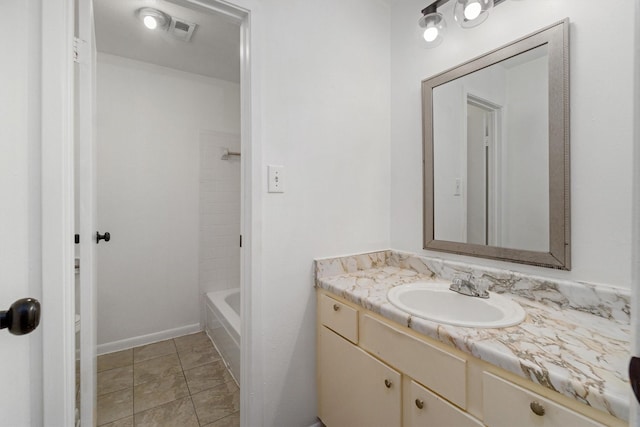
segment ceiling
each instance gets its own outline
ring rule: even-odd
[[[98,51],[188,72],[239,83],[240,79],[240,26],[225,16],[181,6],[177,0],[94,0],[94,6],[96,41]],[[184,42],[161,30],[147,30],[135,12],[142,7],[151,7],[182,20],[198,24],[189,42]]]

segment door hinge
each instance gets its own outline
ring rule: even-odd
[[[240,235],[239,244],[240,242],[240,247],[242,247],[242,235]]]
[[[86,41],[76,37],[74,37],[73,42],[73,58],[75,63],[83,64],[87,64],[88,53],[87,51],[88,47]]]

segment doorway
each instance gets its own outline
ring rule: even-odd
[[[466,242],[481,245],[498,246],[501,240],[501,234],[498,226],[500,209],[499,204],[501,199],[498,176],[501,170],[499,125],[501,116],[501,109],[498,105],[474,95],[467,94],[466,111],[466,143],[464,148],[466,160],[465,175],[465,195],[464,202],[466,206]]]
[[[185,69],[186,61],[178,60],[178,67],[147,62],[144,55],[129,57],[101,48],[101,14],[115,14],[118,2],[109,1],[105,11],[100,9],[101,1],[94,1],[98,52],[97,71],[97,153],[98,225],[111,233],[110,243],[101,241],[97,247],[98,269],[98,354],[109,354],[117,360],[116,353],[132,349],[132,397],[136,386],[143,384],[136,374],[136,361],[146,362],[135,355],[151,351],[158,358],[177,360],[188,383],[188,368],[201,368],[185,362],[181,355],[182,341],[201,341],[206,321],[204,295],[215,290],[212,285],[240,288],[241,274],[239,241],[243,220],[242,175],[246,170],[237,154],[247,151],[241,146],[241,127],[240,64],[234,82],[202,74],[202,68],[196,71]],[[161,3],[171,18],[190,25],[200,22],[197,14],[211,14],[212,10],[202,6],[191,8],[189,3],[170,2]],[[101,386],[101,378],[117,375],[109,370],[118,369],[127,375],[127,366],[108,365],[99,358],[97,383],[98,425],[115,420],[100,416],[100,399],[113,389]],[[235,27],[237,43],[234,49],[239,64],[241,23],[224,14],[220,17],[224,23]],[[227,242],[229,246],[206,247],[208,236]],[[227,179],[209,180],[216,170],[212,165],[225,169]],[[231,225],[216,220],[215,214],[235,215]],[[165,37],[168,45],[188,51],[188,46]],[[207,208],[206,195],[213,192],[219,197],[213,200],[213,211]],[[176,357],[157,349],[172,342]],[[213,274],[213,280],[207,280],[207,273],[226,268],[225,273]],[[198,34],[205,36],[207,31],[197,28],[192,33],[194,41]],[[187,385],[193,406],[198,409],[191,391],[199,388]],[[239,253],[231,261],[227,255],[233,249]],[[134,417],[146,410],[133,406]],[[212,141],[228,144],[224,147],[213,147]],[[208,267],[206,261],[225,259]],[[229,180],[229,172],[235,172],[235,181]],[[239,396],[236,392],[233,405],[238,406]],[[213,420],[199,414],[203,421],[209,423]],[[206,359],[208,350],[198,354]],[[169,24],[168,30],[181,25]],[[230,208],[221,213],[220,206]]]

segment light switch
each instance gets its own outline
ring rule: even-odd
[[[276,165],[268,165],[268,193],[283,193],[284,191],[283,182],[284,184],[284,166]]]
[[[454,196],[460,196],[461,194],[461,180],[460,178],[456,178],[455,181],[455,189]]]

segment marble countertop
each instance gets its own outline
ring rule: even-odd
[[[392,287],[411,282],[441,280],[433,271],[390,265],[388,251],[367,255],[367,263],[353,257],[336,260],[316,261],[316,286],[348,300],[388,319],[485,361],[621,419],[628,420],[630,389],[627,371],[631,328],[630,323],[551,303],[538,301],[509,293],[500,293],[505,297],[515,300],[525,309],[527,316],[520,325],[498,329],[475,329],[441,324],[413,316],[393,306],[387,299],[387,293]]]

